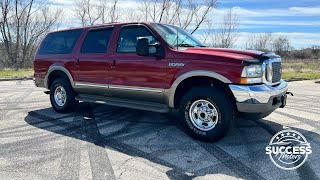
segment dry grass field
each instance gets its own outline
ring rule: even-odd
[[[7,69],[3,69],[5,70],[0,70],[0,76],[1,80],[3,78],[20,78],[33,76],[34,72],[33,69],[25,69],[17,70]]]
[[[286,79],[309,79],[307,80],[319,79],[320,77],[320,59],[315,59],[311,60],[305,59],[284,59],[282,64],[283,66],[283,78]]]
[[[283,61],[283,78],[287,80],[290,79],[301,79],[310,80],[319,79],[320,77],[320,59],[315,59],[311,60],[305,59],[288,59],[284,58]],[[33,69],[23,69],[16,71],[17,70],[5,69],[4,70],[0,70],[0,78],[11,78],[28,77],[33,76]]]

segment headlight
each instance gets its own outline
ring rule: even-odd
[[[262,65],[252,65],[248,66],[245,66],[242,72],[241,77],[241,84],[249,84],[262,83]]]

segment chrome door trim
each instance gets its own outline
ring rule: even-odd
[[[90,87],[103,88],[108,89],[109,87],[109,85],[105,84],[90,83],[84,82],[86,83],[80,82],[75,82],[75,86],[78,87]]]
[[[146,87],[130,86],[112,85],[106,84],[91,83],[85,82],[75,82],[75,86],[78,87],[90,87],[97,88],[114,89],[124,90],[139,91],[149,92],[158,93],[163,93],[164,90],[159,88],[148,88]]]
[[[131,86],[127,86],[113,85],[109,85],[109,89],[115,89],[124,90],[139,91],[149,92],[158,93],[163,93],[163,89],[157,88],[151,88],[143,87]]]

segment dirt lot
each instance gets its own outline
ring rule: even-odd
[[[0,83],[0,179],[149,179],[259,179],[320,179],[320,84],[316,84],[311,81],[305,81],[289,83],[289,90],[294,93],[295,97],[289,97],[287,107],[278,110],[264,120],[254,121],[238,119],[227,137],[217,143],[203,143],[190,138],[182,129],[179,121],[168,115],[100,105],[81,103],[76,113],[68,114],[57,114],[51,108],[48,95],[43,93],[44,89],[35,88],[32,81],[7,81]],[[296,170],[290,171],[281,170],[274,165],[266,154],[265,149],[273,135],[284,128],[290,127],[303,134],[310,143],[313,151],[308,160],[303,166]]]

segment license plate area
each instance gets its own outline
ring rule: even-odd
[[[280,104],[280,108],[282,108],[286,106],[287,95],[285,93],[284,95],[278,96],[273,98],[272,105],[273,106],[277,106],[277,105],[279,106]]]

